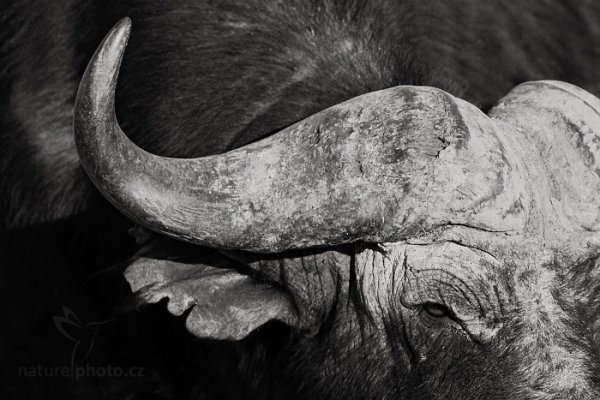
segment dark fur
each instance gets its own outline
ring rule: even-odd
[[[300,353],[299,349],[329,349],[326,339],[299,346],[285,327],[272,323],[241,344],[203,343],[190,338],[179,319],[169,317],[161,306],[137,313],[123,314],[100,331],[92,361],[100,365],[144,365],[147,375],[143,379],[70,382],[62,380],[31,380],[15,378],[16,366],[63,364],[71,347],[52,327],[51,316],[60,313],[61,304],[69,305],[80,317],[98,321],[113,316],[129,293],[117,269],[102,272],[133,254],[137,246],[126,232],[130,225],[97,194],[79,167],[71,136],[72,106],[78,83],[91,54],[112,25],[123,16],[132,17],[133,31],[122,69],[117,96],[118,117],[125,131],[142,147],[162,155],[186,157],[217,153],[254,141],[324,108],[360,94],[400,84],[436,86],[487,109],[519,82],[538,79],[562,79],[600,95],[600,4],[592,1],[553,0],[529,2],[464,0],[424,2],[416,0],[330,1],[132,1],[19,0],[2,6],[0,21],[0,252],[3,319],[0,354],[6,362],[8,382],[2,384],[14,398],[21,391],[34,398],[49,386],[54,394],[85,398],[134,396],[217,398],[251,397],[252,389],[267,396],[282,396],[286,390],[310,398],[336,394],[353,382],[365,382],[357,398],[392,396],[395,388],[381,384],[391,376],[381,373],[383,362],[367,349],[353,353],[351,363],[363,363],[361,369],[349,367],[335,384],[316,372],[324,360],[312,358],[324,351]],[[270,346],[263,345],[263,337],[270,338]]]

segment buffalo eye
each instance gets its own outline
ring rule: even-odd
[[[449,318],[454,319],[455,317],[453,313],[447,306],[440,304],[432,302],[428,302],[421,305],[422,309],[430,316],[436,318]]]

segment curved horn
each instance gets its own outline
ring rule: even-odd
[[[114,96],[119,68],[131,27],[130,20],[124,19],[113,28],[94,55],[82,79],[76,100],[74,130],[81,163],[96,186],[115,206],[133,220],[150,229],[185,241],[217,247],[267,252],[364,240],[382,242],[399,240],[447,222],[510,228],[522,223],[518,214],[506,212],[527,185],[507,167],[495,125],[475,107],[440,90],[426,87],[396,87],[360,96],[316,114],[268,138],[224,154],[194,159],[165,158],[150,154],[133,144],[120,129],[114,113]]]

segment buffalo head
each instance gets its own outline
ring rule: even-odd
[[[74,129],[81,163],[102,194],[134,222],[171,239],[156,239],[143,248],[125,274],[133,288],[147,303],[169,297],[168,309],[177,316],[192,307],[187,320],[189,331],[201,338],[240,340],[268,321],[277,320],[293,328],[295,345],[288,353],[290,367],[281,371],[281,377],[304,373],[301,384],[291,390],[312,395],[420,399],[595,399],[600,397],[598,321],[600,301],[600,138],[600,100],[577,87],[561,82],[543,81],[519,85],[486,115],[476,107],[435,88],[401,86],[362,95],[307,118],[263,140],[220,155],[191,159],[164,158],[149,154],[132,143],[119,128],[114,111],[114,95],[119,67],[131,26],[125,19],[108,35],[90,62],[77,95]]]

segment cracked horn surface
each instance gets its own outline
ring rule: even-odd
[[[149,154],[129,141],[118,125],[114,112],[114,96],[119,68],[130,29],[130,21],[122,20],[109,34],[91,61],[82,80],[76,102],[74,131],[82,165],[102,193],[127,216],[145,227],[181,240],[221,248],[242,249],[260,252],[276,252],[288,249],[339,244],[359,240],[378,242],[398,241],[446,224],[468,224],[482,229],[504,231],[537,231],[549,219],[561,226],[566,210],[557,208],[552,202],[568,189],[562,183],[550,184],[551,173],[536,155],[542,143],[537,135],[524,135],[512,121],[499,115],[493,120],[474,106],[435,88],[400,86],[360,96],[320,112],[265,139],[224,154],[194,159],[172,159]],[[530,106],[520,118],[526,120],[539,110]],[[579,159],[572,159],[568,166],[578,165]]]

